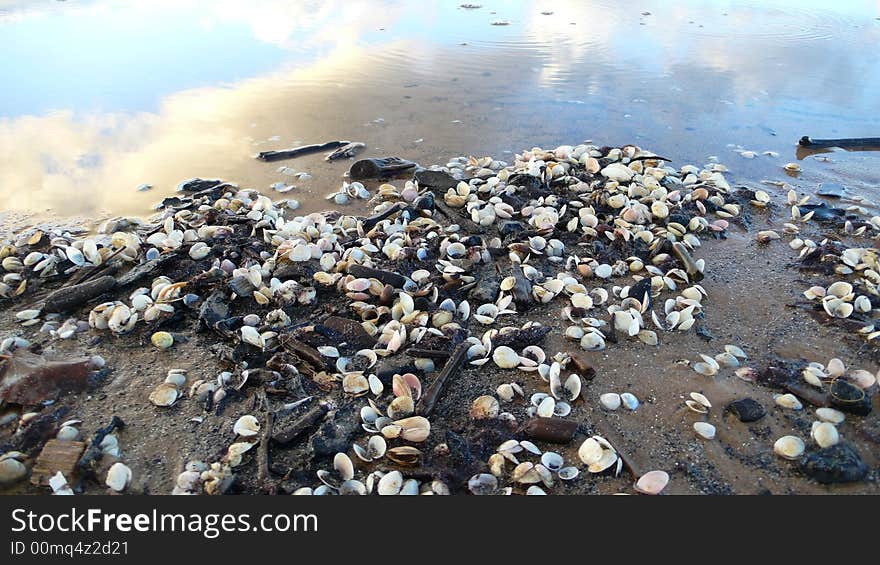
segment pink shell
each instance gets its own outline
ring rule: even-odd
[[[638,479],[635,485],[635,490],[643,494],[654,495],[659,494],[667,485],[669,481],[669,475],[665,471],[659,470],[655,470],[647,473]]]

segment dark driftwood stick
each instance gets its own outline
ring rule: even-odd
[[[362,222],[362,227],[366,233],[381,221],[404,209],[404,205],[400,203],[396,203],[383,212],[366,218]]]
[[[345,158],[349,158],[353,157],[365,147],[365,144],[361,142],[351,142],[335,150],[326,156],[324,160],[331,161]]]
[[[152,274],[167,263],[177,259],[178,255],[177,250],[173,251],[168,251],[156,259],[148,261],[131,269],[131,270],[117,278],[117,286],[126,286],[135,282],[147,276]]]
[[[292,352],[318,370],[326,370],[326,365],[324,359],[319,352],[310,346],[297,340],[289,335],[285,335],[279,341],[284,348]]]
[[[269,441],[272,436],[274,421],[274,414],[268,404],[265,391],[258,392],[260,402],[263,406],[266,412],[260,443],[258,450],[258,482],[262,484],[264,489],[269,489],[272,485],[268,484],[270,464]]]
[[[363,159],[355,162],[349,170],[349,174],[352,179],[360,179],[383,178],[394,176],[410,170],[416,167],[417,163],[396,157],[392,157]]]
[[[122,430],[125,426],[124,421],[117,416],[113,416],[110,423],[106,426],[97,430],[94,435],[89,446],[77,464],[78,468],[90,472],[92,463],[102,456],[102,452],[100,444],[106,436],[118,428]]]
[[[306,412],[297,420],[290,425],[271,436],[273,440],[281,444],[285,444],[289,443],[295,439],[319,420],[331,409],[331,404],[325,402],[321,402],[311,408]]]
[[[417,348],[409,348],[405,352],[412,357],[419,358],[442,359],[447,359],[451,356],[450,352],[442,350],[423,349]]]
[[[372,268],[356,264],[352,264],[348,266],[347,272],[355,277],[368,278],[374,278],[386,284],[388,284],[396,288],[402,288],[406,282],[406,278],[397,273]]]
[[[295,158],[304,155],[317,152],[335,149],[349,144],[349,141],[330,141],[325,143],[308,145],[290,149],[274,151],[266,151],[258,153],[256,158],[268,162],[278,160]]]
[[[42,309],[49,312],[61,312],[71,310],[81,305],[91,299],[111,290],[116,286],[117,282],[115,278],[109,275],[105,275],[96,279],[59,289],[48,296]]]
[[[469,346],[468,342],[462,342],[456,346],[443,369],[436,379],[428,388],[417,406],[417,413],[423,416],[429,416],[432,412],[437,402],[445,384],[453,372],[457,371],[466,358],[466,353]]]
[[[806,147],[817,148],[825,148],[838,147],[843,149],[856,147],[858,148],[871,146],[880,147],[880,138],[851,138],[829,139],[812,139],[808,136],[803,136],[799,141],[799,145]]]

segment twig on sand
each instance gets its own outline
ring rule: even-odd
[[[470,344],[467,342],[460,342],[453,351],[441,372],[436,379],[428,388],[422,398],[417,407],[417,413],[423,416],[429,416],[432,412],[439,398],[445,384],[453,372],[456,372],[466,358],[466,353]]]

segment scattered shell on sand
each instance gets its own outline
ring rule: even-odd
[[[805,444],[801,439],[795,436],[788,435],[780,438],[774,443],[774,451],[783,458],[793,460],[799,458],[803,453],[805,449]]]

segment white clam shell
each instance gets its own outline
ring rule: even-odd
[[[621,395],[616,393],[605,393],[600,396],[600,402],[604,408],[611,411],[616,410],[620,407],[622,402]]]
[[[774,451],[780,456],[786,459],[793,460],[799,458],[803,453],[805,449],[805,444],[801,439],[795,436],[788,435],[780,438],[774,443]]]
[[[404,479],[402,474],[398,471],[391,471],[383,476],[379,481],[377,489],[378,494],[383,496],[392,495],[398,495],[403,487]]]
[[[813,440],[822,448],[830,447],[839,443],[840,438],[836,427],[832,424],[828,422],[816,422],[811,433]]]
[[[845,416],[842,412],[832,408],[824,407],[816,408],[816,415],[821,421],[830,423],[836,425],[838,425],[845,420]]]
[[[637,397],[630,393],[621,393],[620,398],[622,405],[628,409],[633,411],[637,409],[639,405],[639,401]]]
[[[132,470],[121,462],[116,462],[109,469],[106,477],[105,484],[113,490],[117,492],[121,492],[130,484],[132,477]]]
[[[236,434],[242,437],[254,437],[260,432],[260,424],[256,417],[249,415],[244,415],[237,420],[234,425],[233,430]]]
[[[635,490],[643,494],[655,495],[660,493],[667,485],[669,481],[669,476],[665,471],[655,470],[642,475],[635,484]]]
[[[713,439],[716,434],[716,429],[713,425],[706,422],[696,422],[693,424],[693,428],[697,435],[705,439]]]
[[[512,348],[505,346],[500,346],[493,351],[492,356],[494,363],[501,368],[510,369],[517,367],[520,362],[520,357]]]
[[[795,410],[800,410],[804,407],[796,396],[790,393],[785,394],[778,394],[774,395],[774,400],[777,405],[784,408]]]

